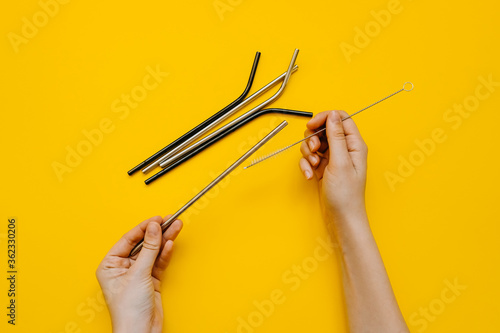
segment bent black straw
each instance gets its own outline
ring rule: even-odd
[[[261,53],[257,52],[255,56],[250,75],[249,79],[245,88],[242,94],[236,99],[218,112],[213,115],[189,131],[142,162],[130,170],[128,171],[128,175],[132,175],[165,154],[165,153],[174,148],[180,144],[184,142],[193,136],[202,129],[208,125],[221,117],[243,101],[248,94],[252,86],[254,80],[260,57]]]
[[[166,167],[151,177],[145,180],[146,185],[148,185],[176,167],[183,163],[204,150],[210,146],[218,141],[254,119],[262,115],[270,113],[279,113],[289,115],[294,115],[311,118],[314,114],[310,112],[292,110],[276,108],[272,108],[268,109],[259,110],[258,112],[236,124],[230,127],[202,145],[198,147],[194,150],[190,152]]]

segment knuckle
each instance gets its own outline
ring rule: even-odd
[[[95,275],[98,281],[102,280],[100,279],[101,275],[101,268],[100,266],[96,269],[95,274]]]
[[[343,131],[339,129],[336,129],[331,133],[333,138],[336,139],[340,139],[344,140],[345,139],[345,135]]]
[[[146,240],[143,243],[143,248],[150,250],[159,250],[160,246],[159,244],[156,244]]]
[[[307,145],[305,142],[301,142],[303,143],[300,146],[300,150],[303,155],[307,155],[308,154],[308,150]]]
[[[342,110],[337,110],[334,112],[336,112],[342,117],[348,116],[348,113],[346,111]]]
[[[121,258],[114,256],[106,256],[100,264],[97,270],[101,272],[107,269],[115,267],[119,267],[122,263],[122,258]]]
[[[108,257],[106,265],[107,264],[108,266],[115,267],[120,266],[122,262],[122,258],[113,256],[114,257]]]
[[[130,246],[134,246],[135,245],[129,238],[125,233],[121,238],[123,240]]]
[[[303,156],[299,161],[299,167],[300,169],[305,170],[307,167],[309,163]]]
[[[368,151],[368,147],[366,143],[365,144],[364,140],[361,140],[359,146],[359,150],[362,152],[367,153]]]

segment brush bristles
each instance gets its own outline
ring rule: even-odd
[[[274,152],[270,154],[264,156],[258,157],[259,158],[253,160],[250,165],[249,165],[243,168],[246,169],[257,164],[262,162],[273,157],[275,157],[279,154],[287,150],[293,146],[294,145],[290,145],[290,146],[285,147]]]

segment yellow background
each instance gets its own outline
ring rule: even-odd
[[[231,8],[219,16],[212,1],[77,1],[59,5],[59,11],[15,52],[8,33],[22,34],[23,16],[29,20],[42,9],[36,0],[3,2],[1,13],[1,140],[2,144],[1,269],[6,270],[5,248],[8,216],[18,218],[18,326],[6,325],[6,278],[0,280],[2,332],[110,332],[108,310],[85,305],[98,297],[99,287],[93,273],[103,256],[122,234],[147,217],[174,212],[242,153],[238,146],[249,145],[278,122],[286,118],[291,123],[256,155],[268,153],[300,138],[307,119],[268,115],[256,120],[150,186],[143,185],[144,175],[127,176],[126,171],[237,97],[244,88],[256,50],[263,52],[252,92],[286,70],[294,48],[299,48],[298,67],[282,97],[272,106],[317,112],[333,108],[353,112],[399,89],[405,80],[415,83],[414,91],[396,96],[355,118],[370,149],[367,203],[371,224],[404,316],[413,332],[496,332],[500,330],[498,243],[498,160],[500,86],[456,129],[443,118],[450,107],[475,94],[479,76],[500,81],[498,4],[493,1],[456,2],[400,1],[400,13],[392,15],[388,25],[373,33],[369,44],[347,60],[340,48],[342,42],[355,45],[355,28],[363,29],[374,20],[371,11],[387,10],[389,1],[221,1]],[[326,237],[318,207],[315,182],[306,182],[298,169],[299,149],[294,150],[249,170],[237,172],[187,217],[164,283],[165,332],[236,332],[238,317],[247,318],[256,308],[252,302],[266,300],[275,288],[283,291],[286,299],[254,332],[345,332],[347,328],[337,256],[319,263],[318,268],[293,292],[282,276],[294,265],[313,255],[319,237]],[[59,181],[52,167],[53,162],[65,163],[67,145],[74,148],[85,139],[82,131],[96,129],[103,118],[111,118],[114,127],[82,162]],[[407,159],[417,148],[415,141],[429,138],[435,128],[441,128],[448,138],[392,191],[386,179],[387,171],[397,173],[400,155]],[[111,110],[112,103],[141,83],[149,66],[170,73],[124,120]],[[468,287],[427,324],[411,325],[408,319],[422,308],[437,305],[448,280]]]

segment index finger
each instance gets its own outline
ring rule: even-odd
[[[111,248],[107,255],[110,256],[116,256],[128,258],[130,253],[136,244],[144,238],[147,226],[151,222],[162,223],[163,220],[161,216],[155,216],[144,221],[139,224],[122,236],[120,240]]]
[[[345,119],[350,115],[344,111],[338,111],[341,117],[343,124],[346,136],[351,135],[353,135],[357,137],[361,137],[361,135],[357,126],[352,118]]]
[[[358,138],[362,138],[360,132],[352,118],[344,119],[350,115],[344,111],[337,111],[340,113],[343,124],[344,129],[346,136],[352,135]],[[328,117],[328,114],[332,111],[324,111],[319,113],[310,120],[306,125],[310,130],[314,131],[318,129],[324,125]]]
[[[330,111],[323,111],[314,116],[312,119],[310,119],[306,125],[307,128],[314,131],[315,130],[319,128],[325,124],[327,118]]]

